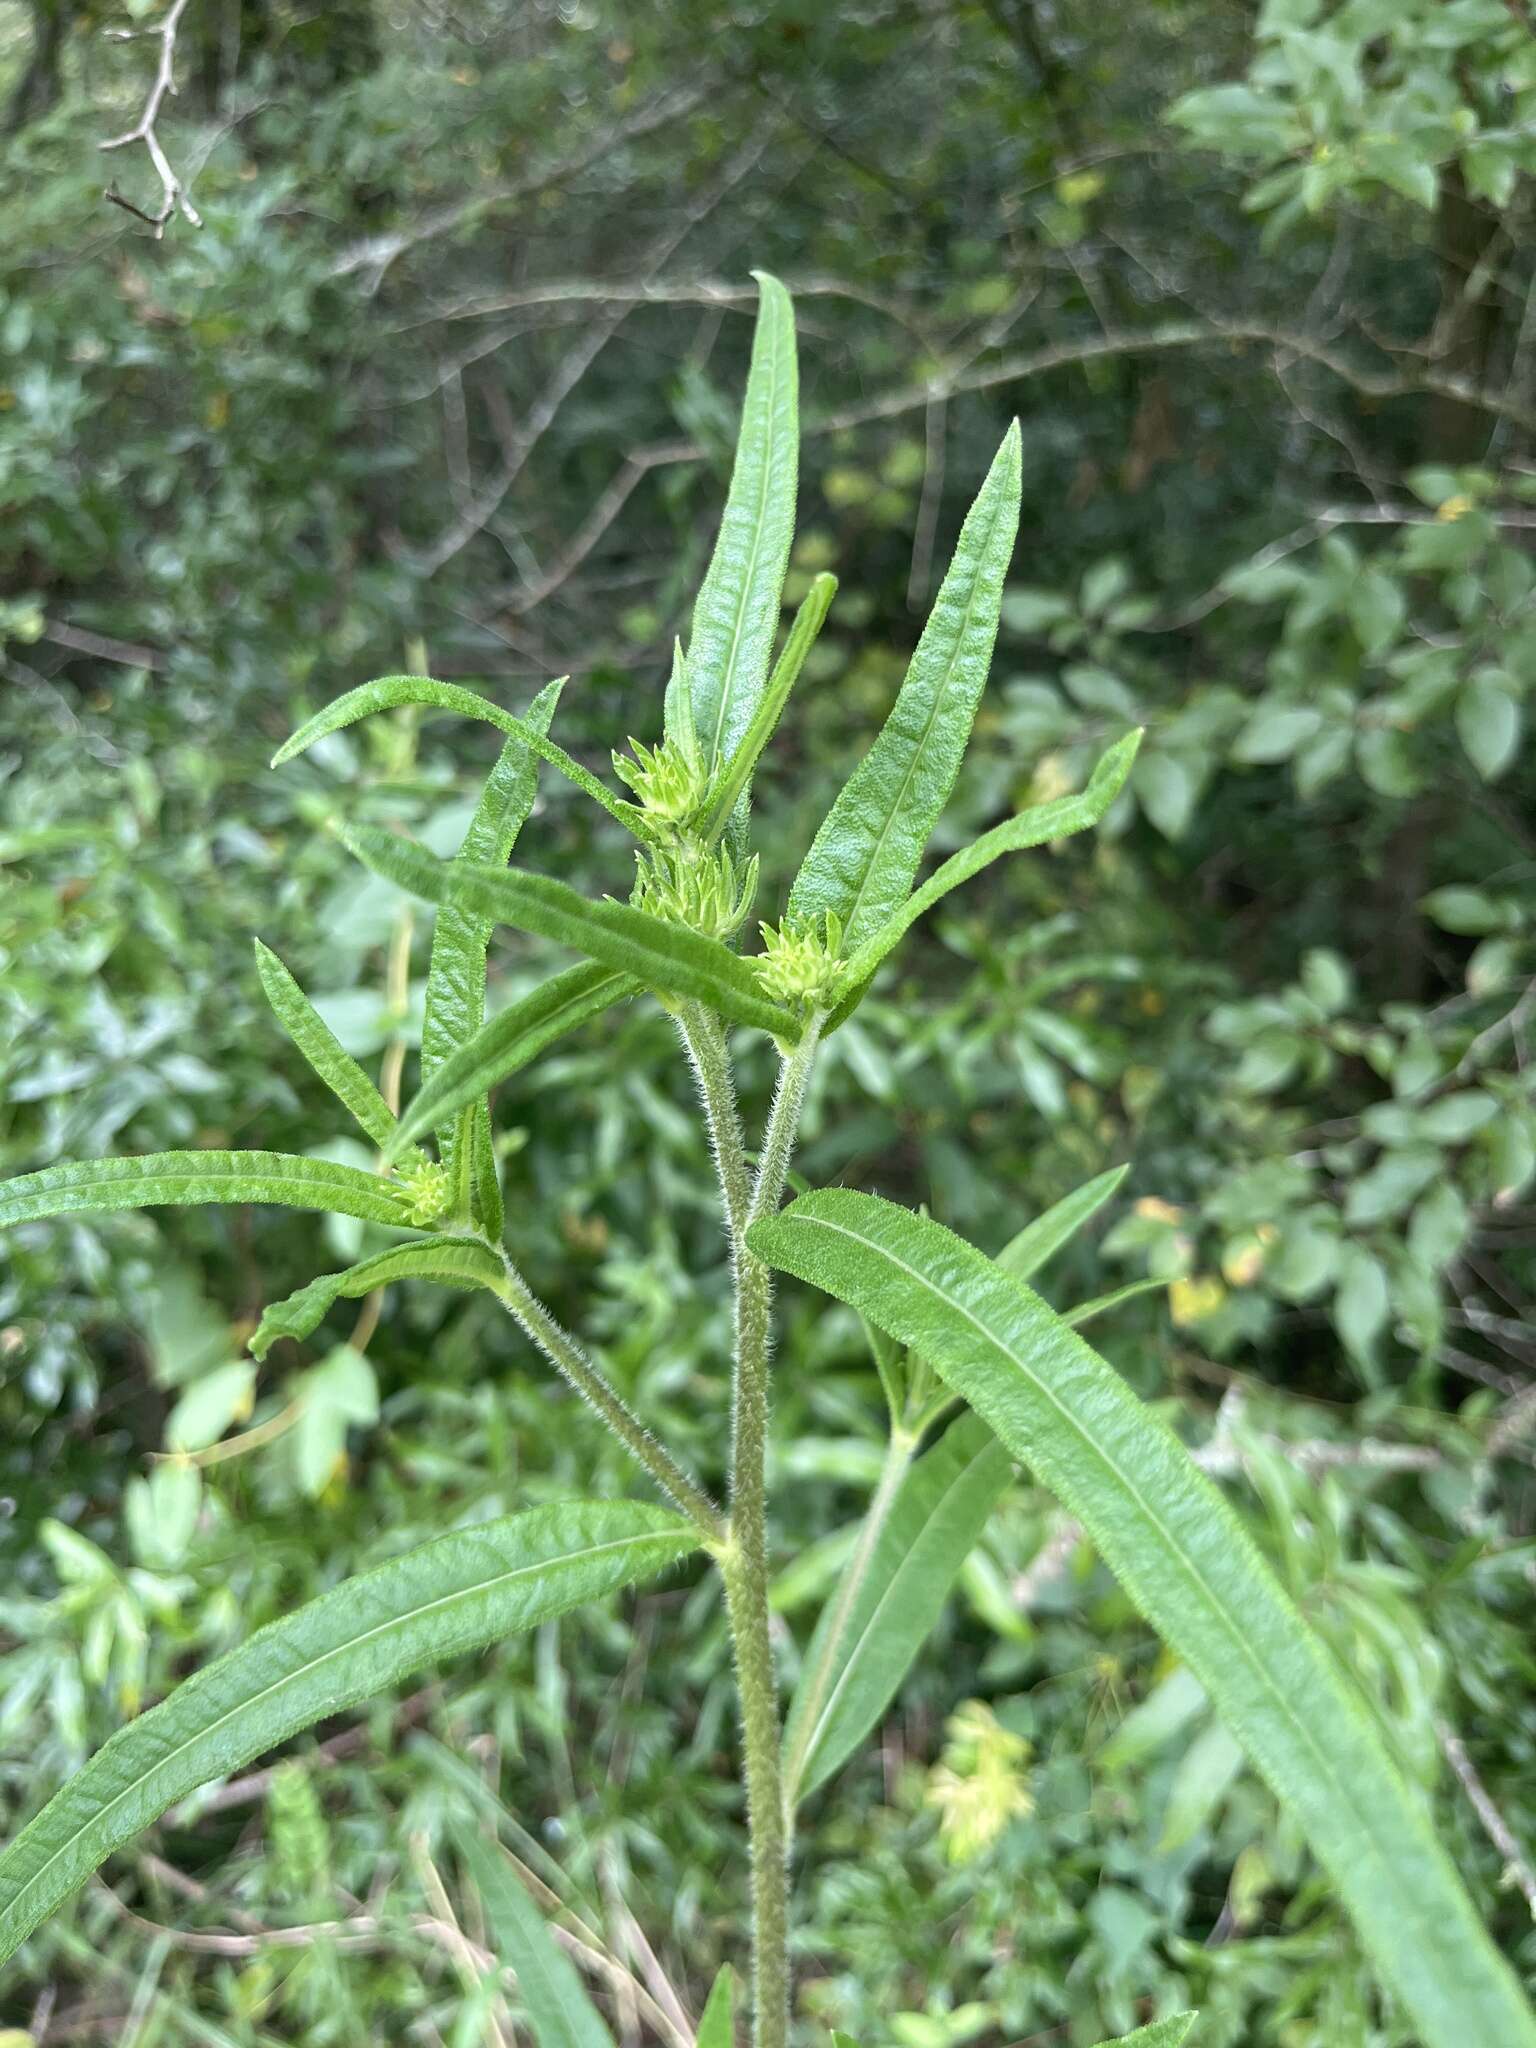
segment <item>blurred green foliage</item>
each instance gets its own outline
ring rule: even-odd
[[[993,678],[941,847],[1070,786],[1129,720],[1149,726],[1132,785],[1098,838],[1006,862],[955,897],[829,1047],[807,1124],[806,1172],[858,1176],[993,1247],[1090,1174],[1129,1159],[1127,1188],[1043,1276],[1063,1304],[1150,1274],[1167,1283],[1106,1315],[1097,1341],[1205,1449],[1293,1590],[1367,1692],[1517,1965],[1536,1970],[1531,1903],[1446,1764],[1449,1730],[1529,1864],[1536,1855],[1533,1479],[1536,870],[1527,708],[1536,678],[1536,325],[1530,320],[1536,33],[1519,6],[1269,0],[1264,8],[912,7],[381,7],[191,0],[160,137],[205,222],[151,231],[102,203],[98,143],[135,123],[150,83],[157,8],[0,6],[8,212],[0,268],[0,1167],[185,1144],[310,1145],[327,1112],[264,1011],[248,935],[278,949],[351,1051],[388,1076],[419,1037],[426,915],[380,880],[327,881],[324,829],[339,810],[454,847],[490,748],[405,715],[335,736],[277,776],[264,763],[294,722],[348,683],[422,660],[521,709],[548,676],[571,671],[556,732],[579,756],[614,726],[654,740],[671,640],[711,543],[752,307],[751,264],[783,273],[800,302],[809,425],[790,603],[828,566],[842,587],[800,687],[802,741],[759,776],[772,917],[831,777],[883,718],[964,503],[1011,410],[1024,420],[1025,518]],[[330,1580],[452,1520],[594,1489],[631,1479],[489,1309],[411,1290],[252,1365],[253,1317],[313,1265],[302,1221],[185,1212],[22,1229],[0,1267],[0,1826],[183,1669]],[[1076,2047],[1198,2003],[1197,2048],[1408,2048],[1303,1851],[1191,1689],[1025,1476],[1008,1495],[872,1758],[817,1796],[800,1849],[802,2021],[912,2048],[1051,2035]],[[744,1900],[722,1619],[686,1579],[511,1647],[170,1823],[30,1948],[0,2018],[43,2039],[235,2043],[472,2040],[454,1958],[452,1828],[478,1815],[574,1910],[613,1970],[661,1970],[696,2014]],[[708,1478],[722,1465],[724,1257],[674,1041],[658,1017],[616,1012],[502,1091],[498,1128],[514,1241],[551,1288],[597,1301],[581,1332]],[[790,1669],[879,1464],[879,1387],[852,1317],[790,1291],[779,1370],[778,1596]],[[610,887],[618,845],[548,776],[524,843]],[[494,989],[510,1000],[551,964],[526,942],[497,955]],[[124,194],[156,207],[147,157],[111,158]],[[340,1223],[331,1253],[355,1258],[372,1226]],[[146,1919],[218,1937],[159,1943]]]

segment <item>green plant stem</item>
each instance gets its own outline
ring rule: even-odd
[[[518,1324],[574,1388],[601,1417],[637,1461],[696,1526],[711,1546],[724,1543],[728,1533],[719,1509],[632,1412],[594,1364],[533,1293],[506,1253],[498,1248],[505,1274],[498,1296]]]
[[[750,1184],[724,1033],[718,1019],[695,1014],[682,1020],[716,1154],[731,1246],[735,1291],[735,1324],[730,1543],[719,1553],[737,1672],[749,1822],[753,1904],[754,2048],[785,2048],[789,2025],[788,1864],[791,1835],[781,1779],[781,1735],[770,1626],[766,1491],[772,1274],[747,1247],[746,1230],[780,1204],[823,1019],[814,1015],[796,1048],[783,1062],[755,1176]]]

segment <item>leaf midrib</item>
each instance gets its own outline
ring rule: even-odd
[[[887,808],[844,923],[849,945],[869,882],[924,755],[941,708],[954,677],[967,636],[971,628],[987,553],[995,538],[1001,505],[995,508],[983,542],[978,549],[977,567],[967,594],[964,616],[956,633],[952,650],[934,694],[932,706],[893,803]]]
[[[1161,1535],[1195,1590],[1198,1599],[1216,1618],[1280,1712],[1280,1718],[1298,1734],[1319,1765],[1322,1778],[1332,1787],[1358,1826],[1362,1843],[1373,1844],[1369,1817],[1305,1721],[1294,1713],[1285,1694],[1273,1683],[1265,1667],[1219,1601],[1208,1592],[1193,1560],[1134,1483],[1096,1444],[1069,1408],[1065,1407],[1046,1382],[1034,1374],[1012,1346],[986,1326],[969,1308],[887,1247],[842,1224],[819,1218],[806,1220],[886,1259],[939,1303],[954,1310],[1037,1389],[1064,1420],[1092,1458],[1121,1484]],[[1371,1845],[1368,1851],[1377,1867],[1395,1879],[1394,1866]],[[1349,1703],[1349,1710],[1359,1723],[1359,1710]]]
[[[572,1562],[586,1562],[639,1545],[667,1540],[677,1541],[684,1533],[657,1529],[596,1545],[557,1558],[518,1567],[426,1603],[362,1633],[312,1659],[242,1701],[158,1758],[153,1766],[80,1825],[21,1886],[4,1909],[5,1916],[14,1918],[21,1903],[65,1854],[92,1829],[97,1828],[154,1775],[273,1694],[302,1681],[336,1657],[358,1650],[369,1642],[454,1603],[497,1590],[517,1580]],[[141,1724],[130,1724],[121,1735],[131,1736]],[[173,1692],[164,1703],[168,1705],[178,1696]],[[97,1754],[106,1756],[110,1744]]]
[[[736,608],[727,660],[722,675],[708,765],[712,768],[718,761],[736,659],[744,632],[749,596],[763,542],[766,508],[773,465],[768,458],[767,442],[771,441],[773,422],[777,410],[782,351],[782,338],[777,317],[769,360],[769,379],[764,416],[765,445],[758,466],[759,475],[757,504],[751,539],[748,569]]]

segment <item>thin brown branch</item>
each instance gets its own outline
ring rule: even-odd
[[[1536,1872],[1488,1791],[1461,1741],[1447,1723],[1437,1717],[1435,1727],[1439,1745],[1488,1836],[1505,1860],[1507,1878],[1522,1892],[1532,1916],[1536,1921]]]
[[[173,0],[163,22],[153,32],[160,45],[155,79],[138,121],[129,131],[98,144],[101,151],[115,151],[142,142],[163,187],[160,211],[152,214],[118,193],[114,185],[108,187],[103,197],[151,227],[157,240],[177,210],[193,226],[202,226],[202,219],[192,203],[182,180],[172,167],[159,140],[156,127],[165,98],[176,95],[174,64],[177,33],[190,0]],[[116,40],[126,40],[132,32],[113,32]]]

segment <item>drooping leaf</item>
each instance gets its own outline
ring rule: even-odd
[[[530,1061],[550,1043],[613,1004],[639,992],[640,982],[597,963],[585,963],[560,973],[492,1017],[442,1062],[414,1099],[403,1109],[392,1149],[396,1154],[434,1125],[439,1125]]]
[[[346,1107],[365,1133],[381,1148],[389,1143],[396,1120],[371,1078],[344,1049],[280,958],[258,939],[254,941],[258,974],[269,1004],[287,1034],[319,1078]]]
[[[734,1979],[730,1964],[724,1964],[717,1972],[701,2017],[696,2038],[696,2048],[734,2048]]]
[[[710,772],[732,754],[746,732],[767,682],[794,522],[798,456],[797,370],[793,306],[783,285],[765,273],[755,273],[761,298],[733,470],[719,535],[695,604],[686,664],[692,715],[703,763]]]
[[[492,922],[458,905],[444,903],[435,922],[425,991],[421,1048],[421,1072],[424,1082],[479,1029],[484,1017],[486,965]],[[488,780],[456,858],[464,864],[504,865],[533,806],[537,785],[535,760],[522,740],[508,739]],[[541,691],[530,706],[526,723],[546,734],[563,684],[554,681]],[[438,1124],[439,1157],[451,1167],[456,1123],[450,1112]]]
[[[111,1739],[30,1822],[0,1856],[0,1963],[112,1853],[197,1787],[232,1772],[314,1723],[387,1690],[410,1673],[528,1628],[667,1566],[698,1544],[695,1531],[674,1513],[638,1502],[608,1501],[541,1508],[449,1534],[344,1583],[267,1627],[202,1671]]]
[[[616,797],[593,775],[531,722],[511,715],[469,689],[427,677],[398,675],[375,679],[342,694],[294,732],[271,759],[274,769],[299,755],[322,738],[376,712],[408,705],[451,711],[489,724],[520,742],[604,808],[639,839],[654,839],[654,831],[640,808]],[[558,678],[555,688],[568,679]]]
[[[758,760],[776,729],[791,692],[824,623],[838,583],[834,575],[817,574],[795,617],[789,636],[745,733],[719,772],[701,830],[711,845],[725,828],[743,795],[747,792]]]
[[[1127,1164],[1100,1174],[1066,1196],[1022,1228],[997,1256],[996,1264],[1019,1280],[1028,1280],[1115,1194],[1130,1169]]]
[[[1430,2048],[1459,2048],[1473,2038],[1536,2048],[1536,2018],[1491,1942],[1415,1791],[1401,1778],[1356,1693],[1297,1612],[1231,1509],[1163,1421],[1030,1290],[943,1227],[866,1194],[834,1189],[805,1196],[751,1230],[752,1248],[769,1263],[822,1287],[886,1328],[929,1362],[1077,1517],[1138,1606],[1206,1688],[1231,1732],[1301,1825],[1378,1964]]]
[[[1142,735],[1139,728],[1124,736],[1100,758],[1084,792],[1029,808],[990,830],[944,862],[854,953],[848,963],[849,989],[834,1011],[828,1028],[835,1028],[856,1007],[877,968],[914,922],[950,891],[1005,854],[1049,843],[1098,824],[1119,794],[1133,765]]]
[[[975,1416],[967,1416],[916,1462],[888,1495],[877,1492],[852,1560],[823,1612],[806,1655],[785,1726],[785,1798],[792,1801],[816,1789],[851,1755],[885,1711],[938,1616],[958,1574],[1009,1480],[1013,1461]]]
[[[896,913],[910,892],[925,845],[954,785],[989,665],[997,628],[1003,582],[1017,530],[1021,467],[1019,430],[1016,421],[1009,431],[962,529],[954,555],[894,706],[879,736],[840,792],[806,855],[788,900],[791,919],[809,919],[829,911],[841,919],[846,951],[852,955]]]
[[[260,1203],[337,1213],[396,1227],[409,1227],[409,1201],[397,1183],[350,1166],[302,1156],[270,1152],[208,1150],[113,1158],[60,1164],[0,1184],[0,1227],[73,1212],[212,1204]]]
[[[373,827],[343,831],[343,842],[367,865],[401,886],[434,901],[455,901],[476,912],[571,947],[660,994],[700,1001],[735,1022],[766,1031],[787,1042],[798,1038],[800,1027],[791,1014],[763,997],[752,965],[718,941],[612,900],[592,901],[555,879],[516,869],[494,869],[441,862],[416,845]]]
[[[501,1263],[485,1243],[474,1237],[443,1235],[389,1248],[344,1270],[316,1277],[291,1295],[265,1309],[248,1347],[258,1360],[264,1359],[272,1344],[280,1338],[301,1340],[311,1335],[338,1299],[356,1299],[401,1278],[426,1278],[451,1287],[501,1289],[505,1277]]]
[[[1185,2012],[1151,2023],[1113,2041],[1099,2044],[1099,2048],[1182,2048],[1199,2016],[1194,2012]]]
[[[585,1991],[572,1963],[563,1953],[504,1853],[490,1841],[465,1833],[460,1839],[460,1853],[480,1897],[491,1946],[502,1964],[515,1971],[520,2000],[538,2048],[613,2048],[612,2036]]]

